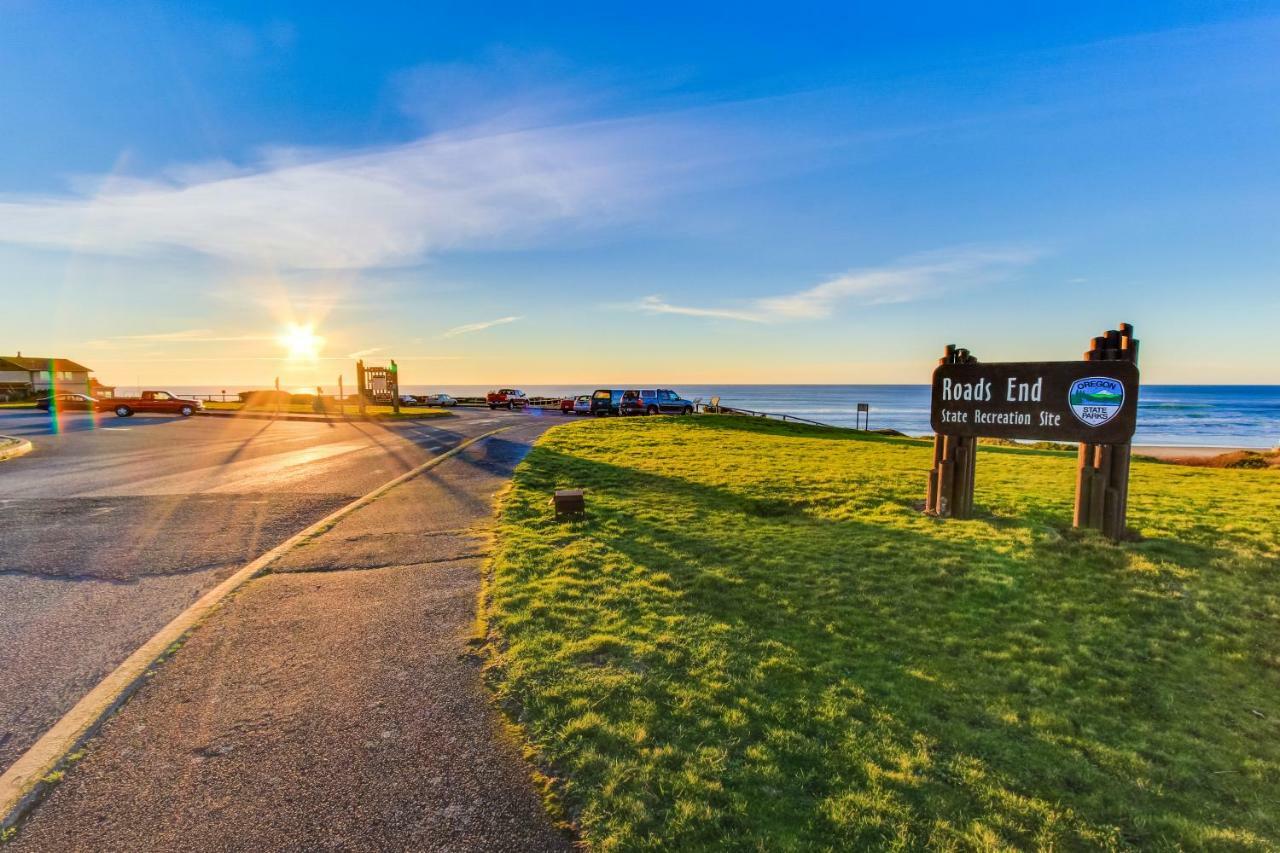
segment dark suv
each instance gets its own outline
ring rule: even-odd
[[[694,403],[681,397],[671,389],[644,389],[624,391],[618,411],[623,415],[684,414],[691,414],[694,410]]]
[[[620,390],[598,389],[591,394],[590,407],[590,415],[598,416],[619,414],[620,406],[624,392]]]

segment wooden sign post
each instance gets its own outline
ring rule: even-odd
[[[969,518],[972,514],[976,452],[976,436],[942,432],[936,426],[933,466],[930,471],[925,511],[940,517]],[[948,345],[938,365],[977,365],[977,359],[966,349]]]
[[[981,436],[1015,439],[1080,442],[1074,526],[1098,529],[1115,540],[1125,535],[1130,444],[1135,429],[1139,380],[1136,362],[1137,345],[1131,324],[1123,324],[1095,340],[1084,361],[980,364],[967,350],[949,345],[933,376],[931,420],[935,433],[934,461],[929,476],[925,511],[940,517],[967,518],[972,516],[977,439]]]
[[[1073,522],[1074,527],[1098,529],[1114,540],[1124,536],[1127,509],[1131,443],[1127,440],[1112,444],[1080,442],[1078,456],[1077,486]],[[1133,336],[1133,325],[1123,322],[1118,330],[1110,330],[1103,336],[1093,338],[1090,350],[1083,355],[1087,362],[1125,362],[1136,366],[1138,342]]]

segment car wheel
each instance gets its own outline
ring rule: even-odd
[[[655,405],[651,405],[647,407],[646,412],[647,415],[655,415],[659,413],[658,407]]]
[[[117,417],[125,418],[131,416],[133,413],[132,409],[127,406],[122,405],[115,407],[114,411]]]
[[[185,417],[189,417],[193,415],[194,409],[190,406],[183,406],[180,410],[181,416]]]
[[[693,407],[687,406],[682,410],[682,414],[689,415],[693,413]]]

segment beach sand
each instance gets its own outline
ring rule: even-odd
[[[1267,453],[1268,449],[1235,447],[1172,446],[1165,445],[1159,446],[1153,446],[1133,445],[1132,454],[1153,457],[1161,459],[1184,458],[1210,458],[1231,452],[1248,451],[1258,453]]]

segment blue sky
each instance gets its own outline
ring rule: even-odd
[[[1046,4],[776,6],[361,4],[317,11],[322,4],[54,4],[0,1],[0,351],[71,356],[91,365],[105,381],[183,384],[313,384],[350,371],[352,354],[397,358],[414,384],[597,382],[925,382],[941,345],[956,341],[988,360],[1077,358],[1091,336],[1124,319],[1137,324],[1147,382],[1278,382],[1280,357],[1280,8],[1275,4]],[[313,327],[323,344],[289,357],[276,338],[291,323]]]

